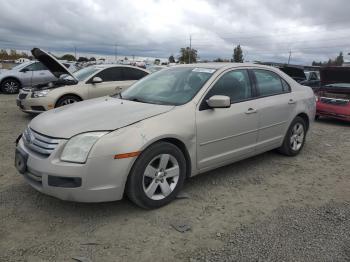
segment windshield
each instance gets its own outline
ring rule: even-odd
[[[91,66],[79,70],[73,73],[74,77],[79,81],[80,81],[84,80],[90,76],[94,73],[98,71],[99,69],[93,66]]]
[[[13,67],[12,66],[12,70],[19,70],[33,63],[34,62],[26,62],[19,64]]]
[[[121,94],[123,99],[147,103],[175,105],[181,105],[190,101],[202,87],[215,71],[215,69],[186,67],[176,67],[178,68],[165,69],[154,73],[142,79]]]

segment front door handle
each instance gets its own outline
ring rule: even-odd
[[[296,101],[292,99],[291,98],[288,102],[288,104],[296,104]]]
[[[246,114],[250,114],[257,113],[257,110],[253,108],[249,108],[245,113]]]

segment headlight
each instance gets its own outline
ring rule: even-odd
[[[32,95],[33,98],[44,97],[46,97],[50,90],[42,90],[40,91],[34,91]]]
[[[83,163],[86,162],[89,153],[92,147],[99,138],[108,133],[109,132],[90,132],[88,133],[84,133],[73,137],[67,142],[61,155],[61,160],[64,161],[79,163]]]

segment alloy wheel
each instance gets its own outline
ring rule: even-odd
[[[300,123],[296,123],[292,129],[292,131],[290,139],[290,145],[292,149],[292,150],[297,151],[301,148],[304,140],[305,135],[304,126]]]
[[[19,85],[17,82],[13,81],[9,80],[11,81],[6,81],[4,84],[4,90],[8,93],[16,93],[18,91]]]
[[[165,198],[171,194],[174,190],[179,180],[180,172],[180,168],[178,162],[175,157],[169,154],[160,154],[152,159],[146,167],[143,176],[143,189],[148,198],[155,200],[160,200]]]
[[[63,100],[61,104],[62,106],[70,104],[77,102],[75,99],[68,98],[64,100]]]

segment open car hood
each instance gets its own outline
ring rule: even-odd
[[[286,66],[282,66],[284,67],[280,67],[279,69],[294,79],[300,81],[306,80],[306,76],[304,72],[304,69],[298,67]]]
[[[55,77],[60,78],[60,76],[65,75],[70,75],[74,80],[78,81],[70,71],[62,64],[52,55],[38,48],[33,48],[31,51],[32,55],[39,61],[47,67],[48,69]]]
[[[350,94],[350,68],[348,67],[323,67],[325,68],[320,68],[321,88],[323,90],[330,92],[343,93]]]

